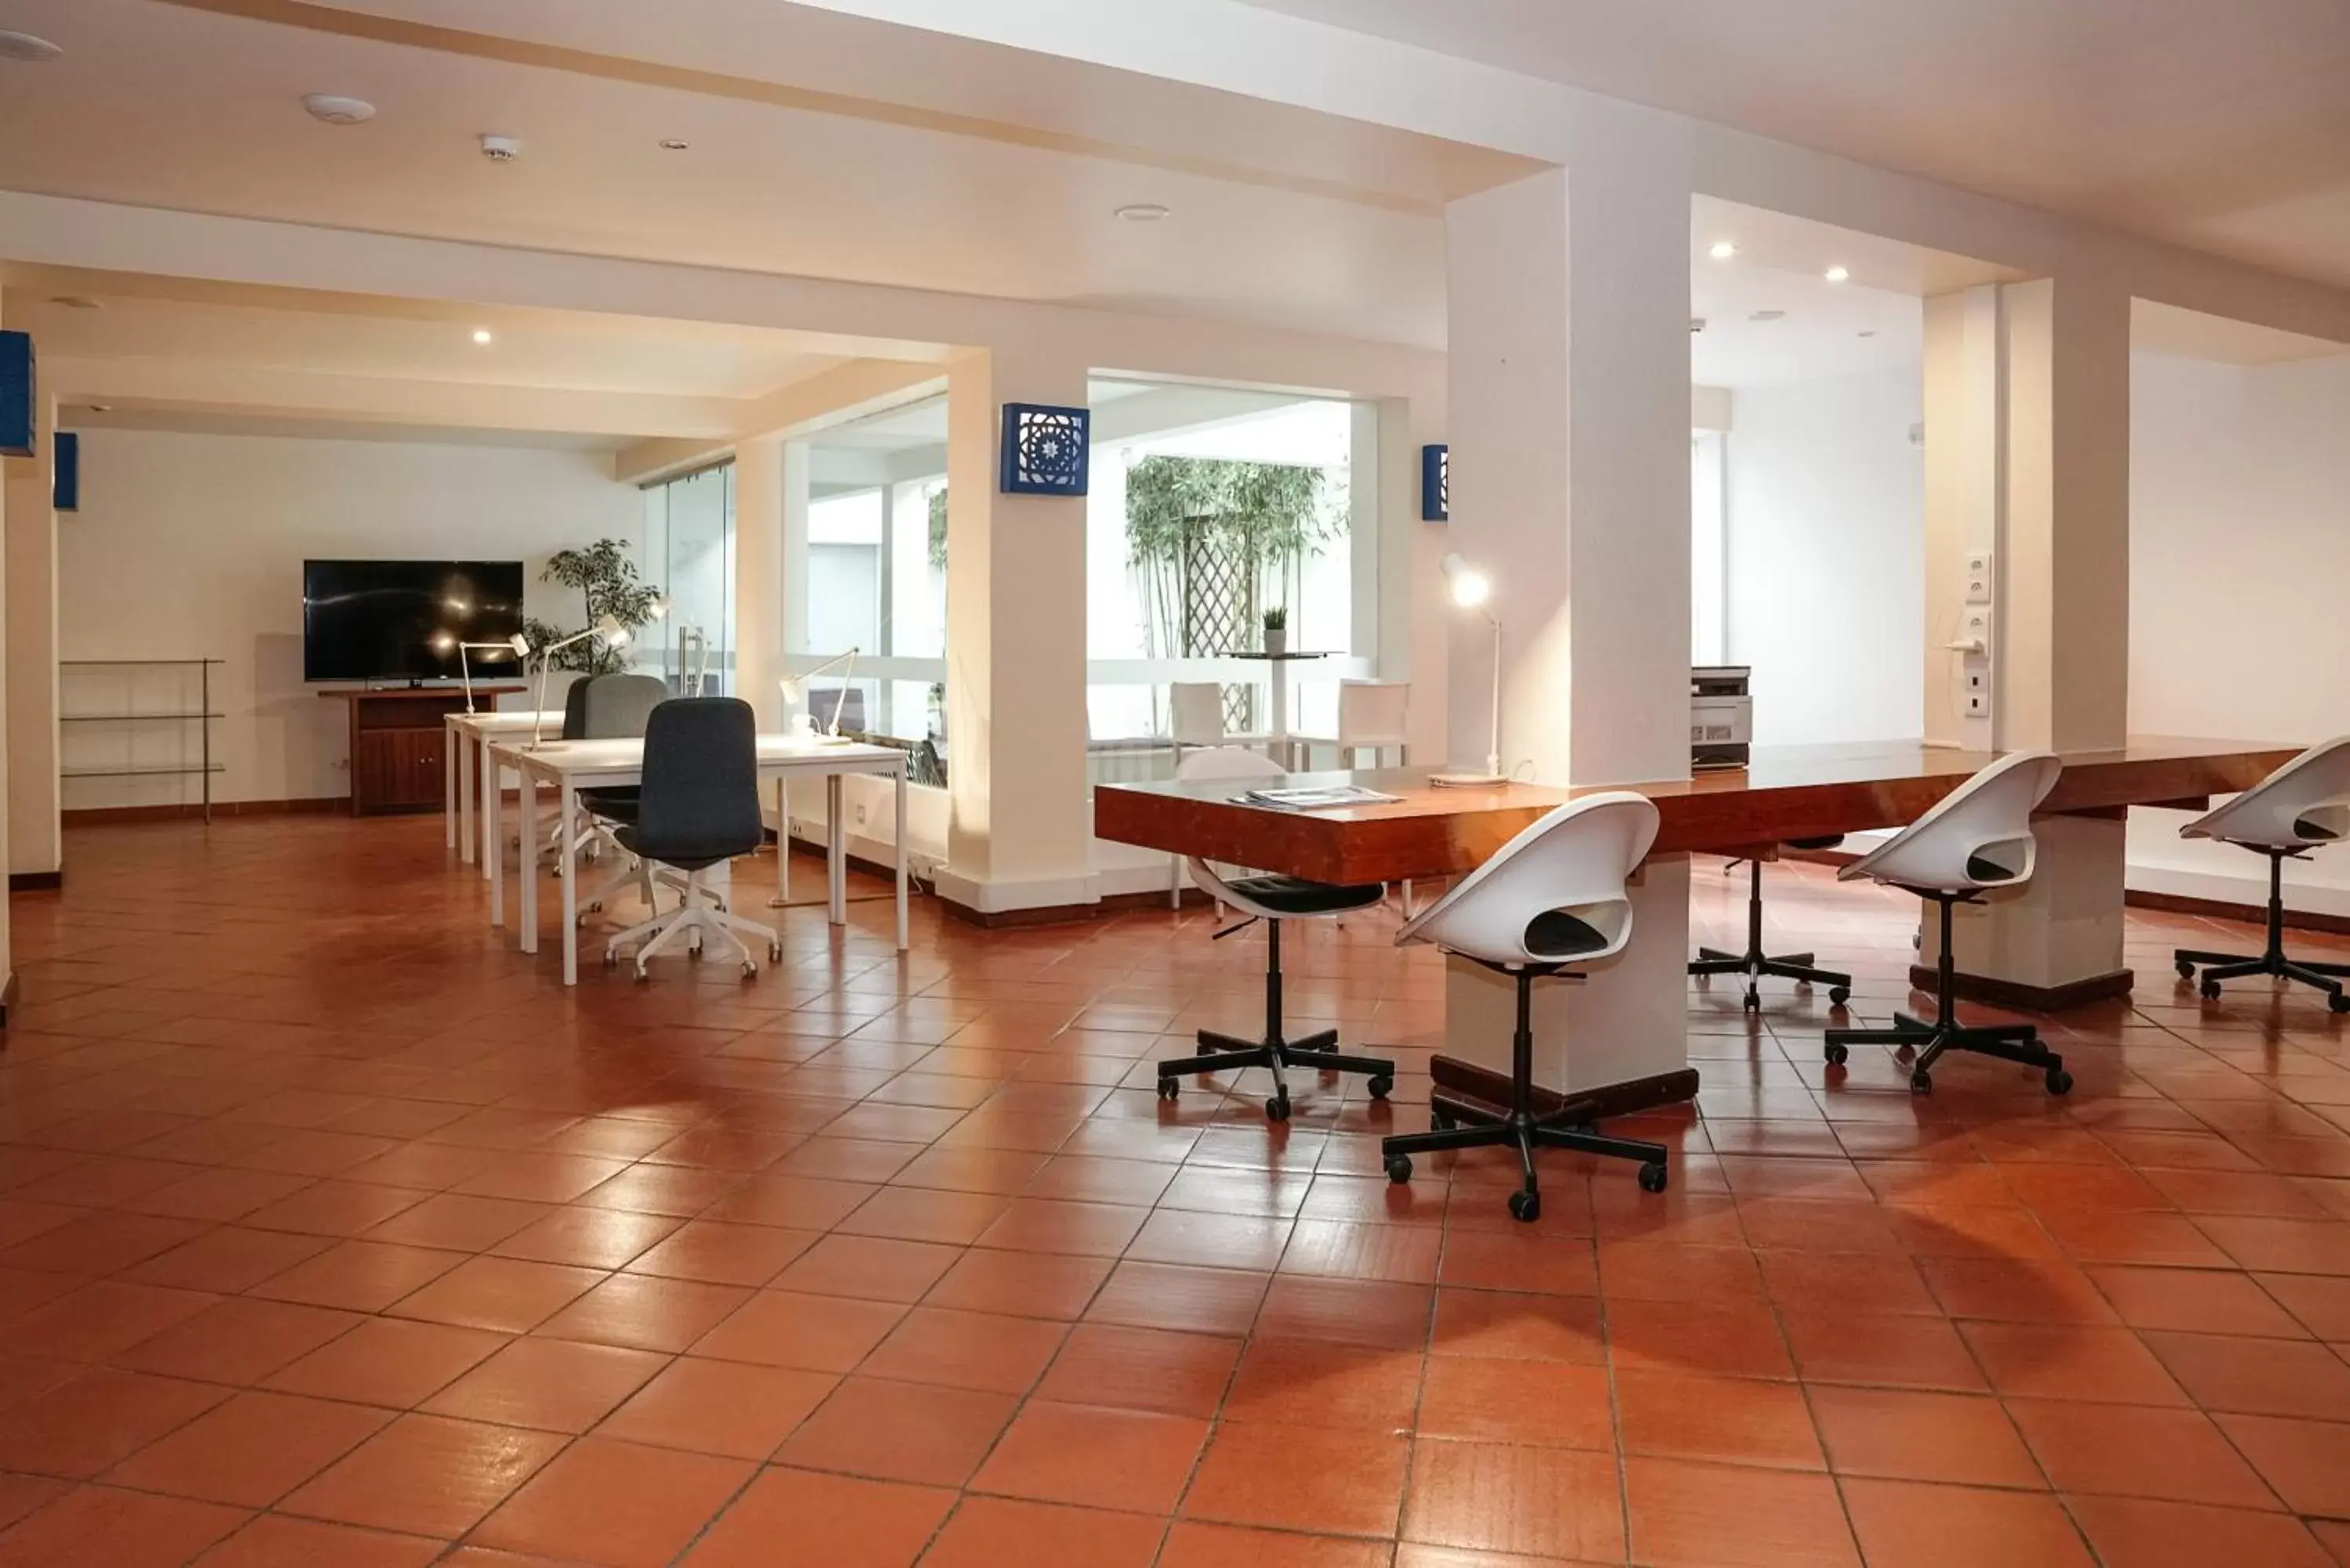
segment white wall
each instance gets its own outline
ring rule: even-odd
[[[2305,744],[2350,731],[2350,603],[2345,603],[2341,566],[2350,531],[2350,356],[2245,368],[2139,354],[2132,365],[2129,727],[2133,732]],[[2264,899],[2263,862],[2244,851],[2176,837],[2185,814],[2139,810],[2130,820],[2130,887],[2245,903]],[[2288,904],[2350,917],[2350,851],[2334,851],[2287,867]]]
[[[1923,452],[1911,435],[1922,417],[1922,369],[1909,366],[1836,379],[1734,390],[1727,453],[1728,662],[1752,666],[1755,742],[1779,744],[1914,738],[1922,733],[1923,628]]]
[[[59,520],[60,658],[224,658],[215,680],[214,756],[227,770],[214,782],[216,800],[335,797],[348,794],[346,710],[302,681],[302,564],[306,557],[523,559],[528,612],[567,625],[581,618],[575,593],[536,581],[549,552],[608,535],[639,541],[643,509],[637,490],[611,481],[608,457],[556,450],[101,430],[83,433],[81,510]],[[66,763],[111,755],[161,762],[180,757],[180,741],[162,728],[68,725]],[[66,809],[196,800],[195,779],[68,780]],[[68,670],[65,709],[75,711],[78,691],[97,704],[121,695]]]

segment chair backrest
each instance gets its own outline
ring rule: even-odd
[[[2350,838],[2350,736],[2342,736],[2312,746],[2252,786],[2181,829],[2182,837],[2206,837],[2281,850]]]
[[[756,722],[751,704],[734,697],[672,698],[652,709],[647,726],[635,846],[649,857],[678,863],[712,861],[754,851],[764,839],[757,779]]]
[[[1339,682],[1336,740],[1339,748],[1403,746],[1407,742],[1409,682],[1347,680]]]
[[[565,740],[580,740],[588,737],[587,718],[588,690],[591,679],[576,675],[565,693],[561,738]]]
[[[1611,791],[1581,798],[1559,806],[1521,832],[1398,933],[1398,942],[1425,941],[1485,962],[1510,965],[1547,964],[1569,956],[1576,965],[1610,957],[1629,942],[1633,914],[1625,884],[1655,842],[1659,824],[1659,809],[1647,797],[1629,791]],[[1540,918],[1563,911],[1605,937],[1605,948],[1565,955],[1528,945],[1530,933]]]
[[[666,681],[651,675],[621,673],[599,676],[577,684],[585,690],[584,739],[642,738],[651,711],[670,696]]]
[[[1179,746],[1220,746],[1225,735],[1222,686],[1216,682],[1170,682],[1170,733],[1173,743]]]
[[[1871,879],[1904,887],[1957,892],[2022,882],[2032,876],[2036,846],[2030,827],[2031,814],[2054,788],[2063,769],[2059,758],[2046,752],[2021,752],[2007,755],[1981,769],[1920,817],[1867,856],[1838,870],[1840,880]]]

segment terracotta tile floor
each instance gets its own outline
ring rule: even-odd
[[[443,855],[438,822],[296,818],[73,832],[67,890],[14,901],[21,998],[0,1064],[0,1565],[326,1564],[1119,1568],[1524,1568],[1536,1564],[2350,1564],[2350,1032],[2302,993],[2239,987],[2208,1008],[2175,985],[2167,950],[2249,940],[2211,922],[2132,914],[2136,1000],[2048,1023],[2079,1083],[2061,1103],[2006,1064],[1955,1058],[1925,1101],[1877,1054],[1829,1082],[1818,1054],[1823,1001],[1775,984],[1752,1019],[1729,986],[1690,995],[1699,1104],[1639,1127],[1677,1146],[1670,1194],[1640,1194],[1628,1168],[1549,1161],[1540,1224],[1508,1220],[1503,1163],[1426,1161],[1409,1189],[1383,1180],[1377,1136],[1421,1124],[1442,985],[1433,954],[1392,950],[1383,918],[1292,939],[1290,1007],[1401,1062],[1392,1108],[1350,1084],[1301,1085],[1292,1123],[1268,1127],[1257,1083],[1196,1084],[1162,1106],[1149,1065],[1200,1027],[1252,1028],[1262,948],[1155,910],[1082,928],[982,934],[920,909],[914,953],[897,959],[879,885],[862,885],[845,935],[804,906],[786,916],[787,961],[751,985],[668,960],[644,987],[590,964],[576,992],[485,928],[483,884]],[[1914,905],[1790,866],[1767,877],[1773,941],[1853,970],[1863,1019],[1903,1002]],[[1707,940],[1742,936],[1743,879],[1697,864],[1695,924]],[[773,880],[764,859],[740,873],[754,903]]]

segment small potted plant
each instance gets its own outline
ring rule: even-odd
[[[1263,652],[1277,657],[1287,653],[1287,610],[1285,606],[1273,606],[1263,611]]]

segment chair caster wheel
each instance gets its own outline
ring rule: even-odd
[[[1832,1007],[1841,1009],[1848,1003],[1850,996],[1849,988],[1845,986],[1834,986],[1828,992],[1828,999]]]
[[[1826,1063],[1833,1066],[1843,1066],[1847,1063],[1849,1052],[1847,1046],[1840,1043],[1829,1043],[1825,1047],[1824,1053]]]
[[[2196,966],[2191,961],[2180,960],[2174,965],[2178,975],[2182,980],[2191,981],[2195,978]]]
[[[1176,1099],[1180,1092],[1180,1083],[1173,1077],[1161,1077],[1157,1084],[1157,1095],[1159,1099],[1169,1101]]]
[[[1666,1189],[1669,1179],[1667,1166],[1659,1160],[1642,1164],[1638,1173],[1638,1182],[1642,1190],[1651,1193],[1660,1193]]]
[[[2350,993],[2335,992],[2329,996],[2329,1010],[2335,1013],[2350,1012]]]
[[[1284,1122],[1289,1119],[1292,1105],[1284,1093],[1268,1099],[1265,1105],[1265,1114],[1270,1120],[1276,1122]]]
[[[2222,994],[2221,987],[2218,981],[2207,979],[2199,986],[2200,996],[2207,1001],[2218,1001]]]
[[[619,962],[619,958],[617,951],[608,950],[603,957],[603,962],[606,968],[617,968]]]
[[[1748,1012],[1758,1012],[1760,1008],[1759,992],[1749,990],[1742,998],[1742,1010]]]
[[[770,943],[768,950],[771,962],[780,963],[784,956],[784,950],[780,941]]]
[[[1930,1074],[1927,1069],[1918,1068],[1912,1071],[1909,1081],[1912,1090],[1918,1094],[1931,1094],[1933,1085]]]
[[[1393,1079],[1390,1075],[1380,1075],[1370,1077],[1367,1081],[1366,1086],[1370,1096],[1376,1099],[1385,1099],[1393,1088]]]
[[[2045,1074],[2045,1085],[2051,1095],[2063,1096],[2068,1093],[2074,1085],[2073,1076],[2062,1067],[2050,1067]]]
[[[741,964],[741,972],[743,979],[747,980],[755,979],[758,973],[758,967],[754,961],[746,960]]]
[[[1539,1218],[1542,1210],[1539,1191],[1522,1190],[1511,1194],[1507,1201],[1508,1210],[1513,1219],[1522,1222],[1532,1222]]]
[[[1410,1181],[1413,1172],[1412,1163],[1409,1156],[1396,1155],[1386,1158],[1385,1171],[1391,1183],[1403,1184]]]
[[[640,965],[636,970],[634,975],[635,982],[640,984],[650,983],[650,974],[648,969]]]

